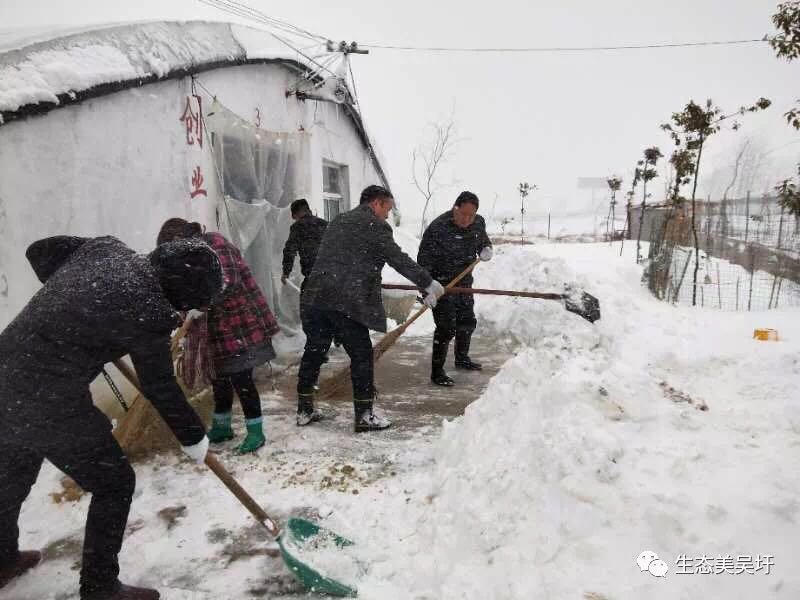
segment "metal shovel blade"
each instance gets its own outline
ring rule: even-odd
[[[573,291],[563,295],[564,304],[565,308],[570,312],[577,314],[591,323],[593,323],[601,318],[599,299],[584,291],[577,293]]]

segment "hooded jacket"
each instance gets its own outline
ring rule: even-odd
[[[88,387],[106,364],[129,353],[139,376],[144,394],[161,415],[183,445],[193,445],[202,439],[205,429],[197,414],[189,405],[176,381],[170,351],[170,334],[180,321],[161,288],[154,269],[147,256],[139,255],[114,237],[84,238],[61,236],[34,242],[25,254],[44,285],[0,335],[0,422],[14,430],[36,430],[38,424],[62,423],[79,428],[82,418],[94,410]]]

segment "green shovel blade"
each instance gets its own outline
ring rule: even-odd
[[[342,537],[329,530],[322,528],[310,521],[298,518],[290,518],[283,532],[277,540],[284,562],[299,581],[310,591],[322,594],[343,597],[354,597],[358,594],[354,588],[330,578],[326,577],[305,563],[292,553],[292,547],[305,544],[316,537],[331,538],[336,546],[340,548],[353,545],[353,542]]]

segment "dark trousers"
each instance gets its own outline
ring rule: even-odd
[[[468,359],[471,337],[477,325],[474,310],[474,300],[471,294],[453,294],[441,298],[433,310],[433,314],[436,327],[434,334],[432,358],[432,374],[441,371],[444,367],[450,341],[455,337],[455,361],[462,361]]]
[[[238,396],[246,419],[254,419],[262,416],[260,396],[253,380],[253,368],[236,373],[216,378],[211,382],[214,394],[215,413],[226,413],[232,410],[234,390]]]
[[[307,339],[299,370],[297,390],[299,394],[311,394],[318,379],[321,366],[335,336],[342,343],[351,361],[350,367],[354,399],[363,402],[371,402],[375,395],[372,345],[368,328],[337,311],[320,310],[309,306],[303,311],[302,318],[303,327]]]
[[[114,589],[119,573],[118,555],[121,546],[135,485],[135,474],[122,450],[112,435],[109,420],[92,406],[91,411],[72,415],[59,421],[51,420],[45,423],[37,423],[35,418],[28,421],[28,428],[5,430],[0,438],[0,565],[6,565],[16,560],[18,553],[18,522],[21,506],[36,480],[43,460],[47,459],[92,496],[86,523],[80,581],[82,594],[97,590]]]
[[[302,294],[304,291],[306,282],[308,279],[306,276],[301,284],[301,296],[300,311],[301,323],[305,334],[308,338],[309,334],[306,330],[306,320],[304,317],[305,308],[302,302]],[[332,341],[334,345],[338,348],[342,346],[342,342],[334,332],[334,335]]]

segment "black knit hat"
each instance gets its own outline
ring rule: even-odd
[[[196,239],[177,239],[158,246],[149,256],[151,265],[155,268],[161,287],[173,308],[184,311],[196,308],[207,308],[220,293],[223,287],[222,269],[216,253],[203,241]]]

